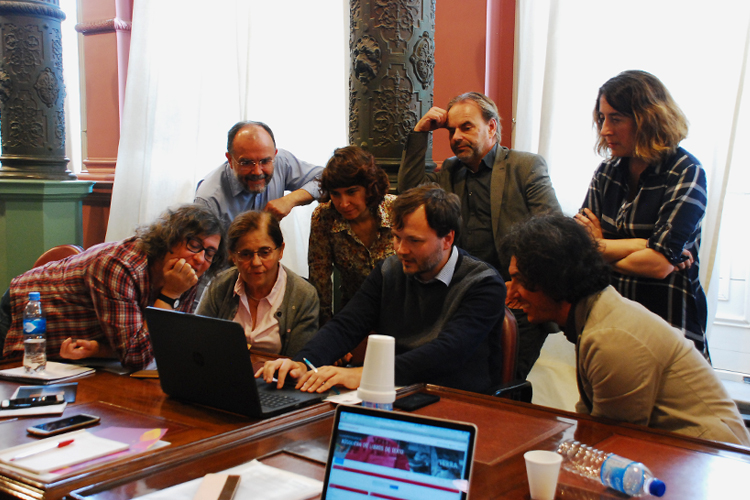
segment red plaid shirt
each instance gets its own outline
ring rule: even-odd
[[[120,242],[96,245],[80,254],[33,269],[13,279],[10,288],[12,320],[3,351],[4,356],[23,354],[22,316],[30,291],[40,291],[42,305],[47,321],[47,350],[49,358],[59,358],[60,347],[66,338],[94,340],[111,346],[124,366],[134,369],[143,369],[153,360],[153,354],[149,334],[143,313],[146,307],[153,304],[157,291],[152,291],[147,257],[138,247],[138,240],[134,237]],[[196,293],[196,286],[181,296],[178,310],[189,312]]]

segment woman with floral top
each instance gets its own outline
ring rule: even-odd
[[[334,265],[341,274],[342,307],[351,299],[375,265],[394,253],[391,238],[390,208],[395,196],[387,194],[389,183],[387,175],[375,162],[371,154],[356,146],[348,146],[336,150],[320,177],[321,190],[330,197],[330,201],[319,204],[312,216],[308,260],[310,282],[316,287],[320,300],[320,325],[324,324],[332,317],[332,287],[331,276]]]

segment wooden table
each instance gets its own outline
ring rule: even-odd
[[[750,472],[750,449],[684,437],[637,426],[593,419],[582,415],[432,386],[415,386],[406,391],[422,390],[441,396],[441,401],[415,412],[424,415],[474,422],[479,430],[470,495],[473,499],[529,499],[523,452],[533,449],[555,450],[560,442],[572,438],[644,463],[667,484],[666,499],[725,499],[746,497]],[[204,447],[202,453],[169,463],[156,464],[153,460],[150,467],[142,472],[109,479],[72,492],[75,499],[104,500],[132,498],[238,465],[258,457],[264,463],[319,479],[323,478],[324,464],[334,411],[330,408],[322,413],[301,415],[277,423],[284,427],[265,426],[262,430],[243,434],[243,440],[220,448]],[[556,499],[622,499],[626,496],[562,470]]]
[[[300,421],[313,420],[331,412],[331,404],[323,403],[267,420],[259,420],[171,399],[162,392],[158,379],[138,379],[97,370],[96,374],[74,380],[78,385],[76,402],[67,406],[63,415],[53,415],[0,419],[0,450],[39,439],[26,434],[26,428],[35,424],[80,413],[90,413],[101,417],[101,423],[94,430],[112,426],[146,428],[168,428],[163,438],[170,446],[114,461],[62,477],[51,482],[40,482],[18,473],[12,469],[0,465],[0,498],[45,499],[62,499],[74,489],[116,478],[130,477],[155,469],[160,470],[166,465],[176,464],[233,447],[239,443],[291,427],[296,427]],[[0,380],[0,399],[8,399],[20,384]],[[262,362],[264,357],[253,354],[253,362]],[[0,368],[11,368],[19,363],[5,363]]]

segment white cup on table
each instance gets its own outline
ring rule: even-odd
[[[535,450],[524,453],[524,458],[526,463],[527,475],[531,497],[532,500],[554,500],[559,473],[562,460],[562,456],[556,452],[541,450]]]

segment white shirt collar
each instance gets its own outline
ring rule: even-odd
[[[423,283],[429,283],[438,280],[445,284],[447,286],[449,286],[455,271],[459,254],[455,244],[452,248],[451,254],[448,260],[441,270],[437,274],[435,277],[428,281],[423,281],[415,276],[415,279]]]

